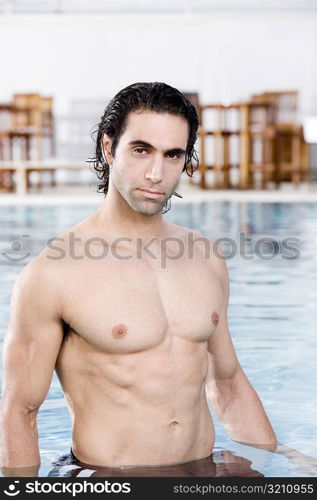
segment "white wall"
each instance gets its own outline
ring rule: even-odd
[[[1,77],[0,82],[0,102],[9,101],[13,92],[37,91],[54,96],[56,114],[65,114],[72,99],[88,98],[106,100],[122,87],[135,81],[164,81],[183,90],[199,91],[202,102],[237,101],[247,99],[250,94],[267,90],[300,90],[302,112],[317,112],[317,66],[316,62],[317,34],[317,13],[264,14],[254,13],[219,13],[202,15],[64,15],[0,16]]]

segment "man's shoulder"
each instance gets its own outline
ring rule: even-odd
[[[56,266],[52,266],[51,262],[45,257],[45,252],[41,252],[38,256],[35,257],[26,264],[18,276],[14,284],[11,295],[11,304],[18,308],[17,310],[22,311],[22,314],[29,314],[30,311],[37,315],[41,315],[45,313],[57,313],[60,309],[63,286],[63,278],[62,273],[56,272]]]
[[[204,258],[208,266],[212,266],[213,270],[217,272],[226,272],[226,259],[217,240],[209,239],[202,231],[188,227],[169,222],[169,226],[170,234],[172,234],[173,238],[178,238],[184,242],[191,255],[195,255],[195,252]]]
[[[28,262],[22,270],[19,275],[16,281],[19,287],[27,287],[27,285],[34,286],[34,292],[40,289],[42,285],[47,286],[52,286],[57,279],[58,275],[57,271],[59,267],[48,258],[49,253],[47,247],[35,257]]]
[[[200,230],[174,224],[175,228],[175,235],[179,235],[182,239],[186,240],[187,248],[192,247],[191,255],[194,255],[194,251],[197,250],[199,254],[203,257],[207,265],[212,267],[212,270],[218,273],[227,273],[226,259],[217,240],[214,240],[208,237]]]
[[[180,236],[184,238],[189,242],[193,242],[199,246],[203,248],[209,248],[210,251],[205,254],[208,255],[216,257],[224,256],[223,255],[220,248],[218,243],[205,235],[202,231],[188,227],[182,226],[172,223],[171,222],[171,226],[174,230],[174,236]]]
[[[65,272],[68,266],[68,262],[69,246],[72,234],[74,235],[78,234],[78,230],[79,224],[68,229],[62,233],[47,240],[45,247],[24,266],[16,281],[18,286],[24,286],[28,284],[31,286],[36,285],[37,290],[42,287],[48,287],[52,290],[54,285],[59,283],[61,286],[65,276]]]
[[[59,305],[62,301],[65,285],[69,278],[74,276],[70,251],[69,252],[72,235],[79,238],[82,231],[81,222],[71,227],[61,234],[49,240],[44,248],[24,266],[15,281],[12,292],[12,300],[20,299],[26,303],[30,303],[40,305],[45,309],[45,304],[51,303],[52,307]]]
[[[192,237],[199,238],[206,238],[207,241],[207,238],[201,232],[195,229],[177,224],[169,221],[168,223],[169,229],[169,233],[171,236],[184,238],[185,239],[194,238]]]

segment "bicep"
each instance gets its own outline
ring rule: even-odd
[[[37,409],[44,400],[49,388],[57,357],[63,338],[63,332],[62,323],[59,319],[53,292],[49,292],[46,288],[45,280],[40,283],[35,278],[34,273],[30,275],[17,280],[12,297],[10,320],[4,343],[3,356],[3,402],[12,405],[18,405],[29,411]]]
[[[36,337],[24,327],[19,331],[9,329],[7,333],[7,337],[5,341],[3,355],[3,399],[12,404],[20,404],[27,409],[31,411],[39,407],[43,401],[49,389],[50,384],[62,338],[62,333],[58,324],[49,322],[44,325],[38,324],[35,326],[37,335]]]
[[[219,280],[219,284],[222,296],[222,307],[219,316],[219,322],[215,330],[208,341],[209,374],[215,379],[220,379],[231,378],[236,372],[240,366],[236,354],[229,330],[228,321],[229,286],[229,277],[226,263],[224,259],[219,256],[221,253],[219,249],[217,249],[216,258],[214,258],[212,264],[214,272]]]
[[[211,337],[208,342],[209,373],[214,379],[222,379],[231,378],[236,372],[240,365],[239,364],[233,344],[229,331],[227,322],[227,318],[223,318],[219,322],[216,330]]]

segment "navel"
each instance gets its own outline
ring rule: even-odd
[[[121,324],[114,326],[112,330],[112,335],[113,337],[118,339],[124,337],[127,333],[127,328],[124,324]]]
[[[213,312],[211,316],[211,321],[216,327],[219,321],[219,316],[217,312]]]

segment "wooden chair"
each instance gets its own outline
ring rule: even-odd
[[[298,91],[282,91],[280,92],[266,92],[262,94],[252,96],[252,101],[259,103],[270,103],[273,107],[273,119],[275,130],[275,158],[278,184],[282,181],[292,181],[294,185],[298,186],[300,181],[308,178],[308,164],[306,152],[307,148],[305,144],[302,126],[298,122]]]
[[[41,96],[40,102],[42,123],[41,124],[42,137],[47,137],[50,141],[50,146],[49,153],[52,158],[55,154],[55,140],[54,127],[53,104],[53,98],[48,96]]]
[[[10,127],[11,113],[12,106],[9,104],[0,104],[0,161],[4,161],[10,158],[10,140],[8,136],[8,131]],[[13,174],[12,170],[5,169],[0,171],[0,190],[9,192],[13,190]]]
[[[239,104],[232,104],[227,106],[220,104],[208,104],[201,107],[201,125],[198,132],[200,167],[199,165],[200,180],[199,184],[202,189],[207,189],[207,173],[210,169],[214,174],[213,188],[220,189],[227,189],[233,187],[231,173],[233,169],[239,169],[239,158],[234,159],[233,154],[232,141],[240,139],[240,128],[241,110]],[[207,113],[212,119],[212,123],[208,123]]]
[[[262,189],[267,188],[268,182],[274,182],[276,187],[278,184],[278,174],[276,166],[276,132],[274,124],[274,106],[270,103],[264,102],[247,102],[241,106],[243,115],[243,124],[241,132],[242,140],[242,157],[240,169],[243,173],[240,185],[243,188],[255,188],[259,183]],[[256,181],[258,176],[259,182]]]
[[[49,155],[52,156],[54,152],[54,124],[52,108],[53,101],[52,97],[47,97],[35,93],[31,94],[14,94],[13,99],[13,110],[11,128],[12,135],[18,137],[22,133],[28,133],[30,137],[28,144],[29,148],[27,158],[38,161],[43,159],[45,155],[43,149],[44,140],[48,139],[50,144]],[[37,187],[42,187],[42,174],[45,170],[44,167],[42,173],[40,170]],[[51,169],[51,185],[55,185],[55,172]],[[28,187],[30,183],[29,175],[33,172],[31,169],[28,173]]]

